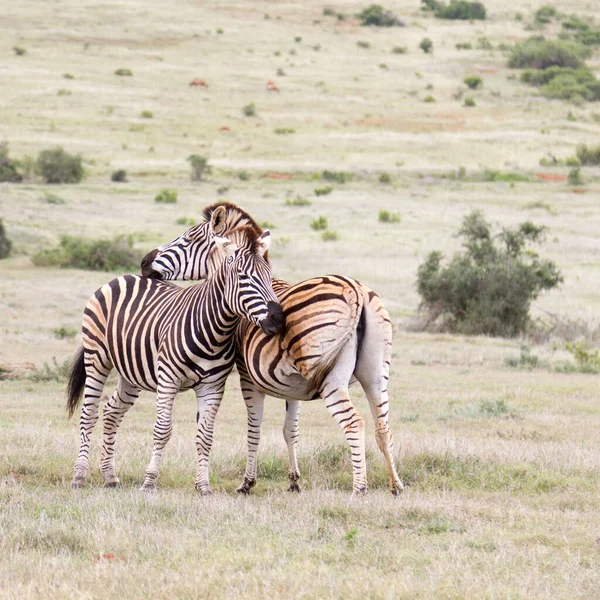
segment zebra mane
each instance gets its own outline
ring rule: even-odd
[[[254,229],[259,235],[263,233],[263,230],[250,214],[240,207],[232,203],[225,201],[220,201],[207,206],[203,211],[203,216],[206,221],[210,221],[213,211],[222,206],[226,211],[226,231],[229,231],[235,228],[243,226],[248,226]]]
[[[262,232],[258,232],[252,225],[241,225],[225,233],[225,237],[240,247],[246,248],[252,252],[257,252],[259,248],[259,239]]]
[[[203,216],[206,221],[210,221],[213,211],[222,206],[226,211],[226,225],[224,235],[229,238],[231,233],[237,230],[243,231],[243,243],[246,244],[246,238],[252,246],[252,250],[256,251],[258,237],[263,234],[263,230],[250,214],[240,207],[232,203],[225,201],[219,201],[206,207],[203,211]],[[269,263],[268,252],[263,255],[268,264]],[[242,237],[239,241],[242,242]]]

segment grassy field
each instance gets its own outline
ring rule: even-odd
[[[34,178],[20,184],[0,184],[0,216],[13,243],[13,256],[0,262],[0,365],[30,363],[38,369],[16,379],[0,380],[0,595],[4,598],[271,598],[600,598],[600,396],[598,375],[562,371],[571,358],[558,331],[539,342],[410,332],[419,300],[415,285],[417,268],[431,250],[456,251],[460,241],[454,236],[465,213],[478,207],[500,228],[531,219],[550,228],[543,254],[561,267],[565,284],[537,300],[532,312],[547,320],[550,312],[592,339],[600,309],[600,170],[582,167],[583,185],[567,184],[568,167],[541,167],[538,161],[549,153],[563,160],[581,143],[596,144],[600,133],[600,106],[547,100],[518,80],[499,47],[529,38],[533,12],[544,2],[486,0],[489,19],[483,22],[446,22],[421,12],[417,0],[388,3],[407,23],[407,28],[363,28],[352,16],[367,5],[355,2],[149,2],[117,0],[110,2],[15,3],[2,9],[0,63],[0,135],[17,159],[58,145],[83,155],[87,176],[80,185],[49,186]],[[69,486],[78,443],[78,422],[66,420],[60,367],[76,349],[83,306],[92,293],[115,274],[34,266],[31,258],[69,234],[94,239],[130,234],[140,255],[183,231],[179,218],[198,219],[202,208],[220,197],[242,205],[274,232],[271,258],[276,275],[293,281],[325,273],[342,273],[358,278],[381,294],[396,326],[391,381],[391,423],[406,493],[398,500],[388,494],[386,470],[369,425],[367,464],[370,492],[366,498],[351,498],[351,465],[342,435],[320,402],[302,408],[300,449],[303,495],[288,495],[286,453],[281,431],[285,406],[273,398],[267,406],[257,488],[251,497],[237,498],[245,460],[245,411],[235,376],[231,379],[217,422],[210,474],[214,496],[200,499],[193,490],[195,401],[189,392],[176,401],[174,430],[154,496],[138,492],[151,451],[154,402],[144,393],[122,426],[117,461],[122,487],[110,490],[100,487],[98,435],[93,443],[91,486],[74,494]],[[204,182],[191,183],[188,155],[206,155],[214,171]],[[558,10],[591,18],[598,11],[590,0],[552,2]],[[483,181],[485,169],[524,176],[523,182]],[[326,242],[309,224],[322,215],[338,239]],[[164,188],[178,190],[177,204],[157,204],[153,198]],[[540,361],[532,371],[519,358],[524,343]],[[485,82],[480,90],[466,92],[463,77],[478,74]],[[322,179],[323,170],[353,174],[346,184]],[[399,223],[378,222],[380,209],[400,213]],[[129,183],[111,183],[110,174],[126,168]],[[424,36],[433,40],[434,52],[426,55],[417,47]],[[344,21],[323,14],[324,5],[350,16]],[[359,413],[369,412],[362,394],[352,391]],[[207,81],[209,89],[188,87],[196,76]],[[243,107],[255,103],[256,117],[244,117]],[[275,80],[281,93],[266,92],[266,81]],[[114,75],[119,68],[132,69],[131,78]],[[598,52],[587,63],[599,72]],[[463,106],[465,95],[473,96],[476,107]],[[560,28],[551,23],[544,32],[555,36]],[[328,186],[334,190],[319,197],[314,190]],[[473,50],[455,49],[469,41]]]

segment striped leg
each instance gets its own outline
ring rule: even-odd
[[[212,493],[210,489],[209,480],[209,455],[212,445],[215,418],[223,396],[225,385],[225,378],[221,381],[211,385],[205,384],[195,389],[198,403],[196,444],[197,454],[197,471],[195,483],[195,489],[202,495],[208,495]]]
[[[105,405],[103,413],[103,421],[104,433],[100,469],[105,481],[105,487],[115,487],[119,483],[119,479],[116,474],[115,465],[115,444],[117,432],[124,416],[138,398],[141,390],[128,382],[119,375],[117,387],[107,404]]]
[[[301,401],[286,401],[286,412],[283,433],[288,448],[289,460],[289,474],[290,485],[287,491],[300,493],[301,489],[299,485],[300,473],[298,465],[296,452],[299,433],[298,423]]]
[[[85,485],[89,469],[89,458],[91,434],[98,420],[98,410],[105,382],[112,368],[106,369],[102,367],[90,364],[86,364],[86,379],[84,391],[84,402],[81,413],[80,422],[80,446],[74,469],[74,476],[71,486],[73,488],[79,488]]]
[[[157,417],[154,429],[154,437],[153,450],[151,460],[146,470],[145,479],[141,487],[141,491],[151,491],[155,490],[162,453],[172,434],[172,413],[174,401],[178,391],[178,387],[165,380],[163,375],[159,371],[157,395]]]
[[[240,370],[240,383],[247,411],[247,462],[246,469],[243,481],[236,491],[242,494],[249,494],[251,489],[255,486],[257,477],[257,455],[260,439],[264,408],[264,402],[265,394],[256,388],[247,377],[244,372]]]

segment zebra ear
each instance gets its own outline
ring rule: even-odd
[[[226,225],[226,217],[227,215],[225,207],[219,206],[212,211],[210,225],[211,230],[214,235],[219,235],[223,233],[225,229]]]
[[[262,234],[257,241],[259,254],[264,256],[267,251],[268,251],[270,243],[271,235],[269,230],[265,230]]]
[[[215,236],[213,239],[217,248],[221,251],[227,256],[232,256],[238,248],[237,245],[225,237]]]

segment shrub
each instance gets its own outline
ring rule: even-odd
[[[338,183],[343,184],[351,180],[353,175],[351,173],[343,172],[339,172],[326,170],[322,172],[322,178],[327,181],[334,181]]]
[[[436,100],[432,95],[428,95],[424,98],[424,102],[427,103],[435,103],[436,101]]]
[[[390,184],[392,183],[392,179],[390,175],[386,172],[381,172],[378,178],[379,183],[386,184]]]
[[[393,12],[385,9],[381,5],[373,4],[371,6],[363,10],[358,16],[361,22],[361,25],[369,25],[381,27],[387,27],[401,25],[401,22]]]
[[[333,190],[334,188],[331,186],[325,186],[325,187],[313,189],[316,196],[322,196],[330,194]]]
[[[297,43],[301,43],[302,41],[302,37],[300,36],[296,36],[295,35],[294,40]]]
[[[432,321],[442,317],[448,330],[474,334],[482,334],[512,337],[525,330],[529,322],[529,309],[532,301],[536,299],[542,290],[556,288],[562,281],[562,275],[553,262],[541,259],[529,246],[544,242],[545,228],[526,222],[515,229],[506,229],[493,237],[489,224],[480,211],[474,211],[464,218],[458,234],[463,240],[464,251],[456,253],[448,265],[442,266],[443,253],[435,251],[430,253],[426,260],[418,269],[417,287],[421,300],[421,308],[425,310]]]
[[[12,48],[14,52],[17,56],[22,56],[26,54],[27,52],[28,51],[24,48],[19,46],[13,46],[13,48]]]
[[[595,46],[600,45],[600,30],[591,26],[589,23],[576,15],[570,15],[562,24],[563,30],[561,37],[565,37],[570,38],[586,46]]]
[[[176,224],[178,225],[189,226],[194,226],[196,223],[195,219],[186,217],[181,217],[176,220]]]
[[[533,37],[513,47],[507,65],[512,68],[518,68],[547,69],[552,66],[567,67],[574,69],[578,69],[584,66],[584,61],[589,55],[589,50],[573,41],[565,40],[547,40]]]
[[[323,241],[335,241],[338,239],[338,235],[336,231],[333,231],[327,230],[322,233],[321,237]]]
[[[483,86],[483,82],[481,78],[480,77],[475,75],[476,76],[468,76],[463,79],[463,81],[468,88],[473,89],[478,89]]]
[[[436,0],[421,0],[421,10],[424,11],[433,11],[431,12],[438,10],[440,6],[440,2]]]
[[[244,106],[242,110],[244,115],[247,117],[255,117],[257,113],[256,112],[256,107],[254,103],[253,102],[249,104],[245,106]]]
[[[468,96],[466,97],[465,98],[463,104],[466,107],[475,107],[476,105],[475,101],[472,97]]]
[[[328,222],[326,217],[322,216],[317,217],[319,218],[313,220],[311,223],[311,228],[316,231],[325,230],[326,230],[328,226]]]
[[[23,176],[18,169],[19,165],[17,161],[10,159],[8,145],[6,142],[0,142],[0,182],[23,182]]]
[[[101,271],[138,270],[140,257],[133,249],[133,240],[129,237],[118,236],[112,239],[87,240],[81,237],[63,236],[58,247],[53,249],[40,252],[33,257],[34,264],[38,266],[59,266]]]
[[[63,76],[63,78],[70,80],[76,79],[75,78],[75,76],[73,74],[69,73],[64,73]]]
[[[508,172],[504,173],[504,172],[490,170],[486,170],[484,174],[484,180],[491,182],[507,182],[511,183],[516,182],[528,182],[529,178],[525,176],[518,173]]]
[[[126,170],[122,169],[121,169],[114,171],[111,175],[111,181],[116,182],[127,182],[127,174]]]
[[[555,8],[551,6],[544,6],[537,10],[534,16],[534,20],[536,24],[541,25],[545,25],[550,23],[553,18],[557,17],[557,12]]]
[[[568,177],[568,181],[570,185],[579,185],[583,184],[583,181],[581,177],[581,171],[580,167],[575,167],[569,171]]]
[[[55,194],[49,193],[45,193],[43,200],[47,203],[49,204],[56,205],[62,205],[66,204],[66,201],[61,197]]]
[[[143,110],[140,114],[140,118],[150,119],[153,118],[153,112],[149,110]]]
[[[357,41],[356,44],[358,47],[366,49],[370,48],[370,43],[366,41]]]
[[[541,87],[542,94],[548,97],[574,101],[580,100],[595,101],[600,100],[600,83],[592,71],[586,68],[575,69],[566,67],[553,66],[543,70],[526,70],[521,75],[521,81],[528,84]]]
[[[295,134],[296,130],[292,128],[280,127],[282,128],[276,128],[274,131],[275,134],[280,135],[288,135]]]
[[[6,258],[10,255],[12,247],[12,243],[7,237],[6,232],[1,218],[0,221],[0,259]]]
[[[292,200],[288,199],[286,200],[285,204],[289,206],[307,206],[311,205],[311,201],[305,198],[298,196]]]
[[[238,178],[242,181],[249,181],[250,179],[250,175],[247,171],[243,170],[239,172],[238,173]]]
[[[84,175],[84,171],[80,155],[71,155],[60,146],[53,149],[42,150],[38,155],[36,162],[36,168],[48,184],[77,183],[81,181]]]
[[[70,90],[63,88],[62,88],[58,90],[57,95],[60,96],[68,96],[72,95],[72,92]]]
[[[208,163],[208,158],[195,154],[191,154],[193,155],[188,156],[186,160],[190,163],[192,171],[191,176],[192,181],[202,181],[205,175],[210,175],[212,171],[211,167]]]
[[[178,198],[177,190],[162,189],[155,197],[155,202],[168,204],[172,203],[176,203]]]
[[[391,213],[390,211],[386,210],[380,210],[378,214],[378,221],[382,223],[397,223],[401,222],[401,217],[399,213],[395,212]]]
[[[285,76],[286,74],[283,68],[278,68],[276,74],[280,77]]]
[[[323,9],[323,15],[326,16],[335,16],[336,14],[335,10],[331,8],[327,7]]]
[[[577,363],[579,371],[589,373],[600,373],[600,354],[598,349],[590,350],[585,343],[575,343],[577,344],[566,343],[565,346],[566,350],[571,353],[571,354]]]
[[[115,71],[115,75],[120,76],[133,76],[133,74],[131,70],[127,68],[120,68]]]
[[[584,144],[577,146],[576,155],[579,160],[581,165],[592,166],[600,166],[600,145],[593,147],[589,147]]]
[[[407,53],[407,47],[403,46],[396,46],[392,48],[391,52],[394,54],[403,54]]]
[[[431,39],[429,38],[423,38],[419,44],[419,48],[425,53],[431,53],[433,49],[433,43]]]
[[[439,18],[453,20],[485,20],[486,16],[486,10],[484,5],[480,2],[472,2],[464,0],[451,0],[450,4],[446,5],[442,3],[437,3],[438,5],[435,11],[435,16]]]
[[[467,43],[457,43],[455,46],[457,50],[471,50],[473,47],[471,43],[469,42],[465,42]]]
[[[79,333],[79,329],[71,328],[61,327],[53,330],[54,336],[59,339],[69,339],[75,337]]]

